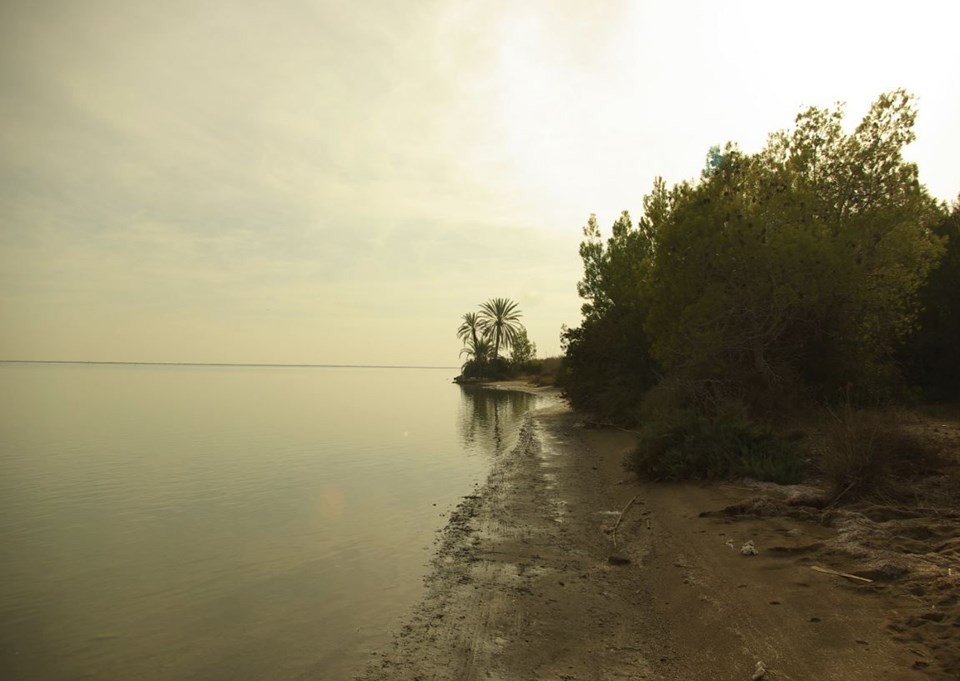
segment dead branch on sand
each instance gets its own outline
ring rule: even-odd
[[[871,579],[848,573],[841,572],[815,565],[810,568],[818,572],[842,577],[867,583],[873,583]]]
[[[628,502],[621,512],[614,526],[612,532],[613,538],[613,542],[615,549],[617,546],[617,530],[621,523],[627,510],[630,508],[639,497],[641,493],[638,493]]]
[[[631,434],[640,435],[640,431],[623,428],[611,422],[605,421],[585,420],[584,425],[588,427],[597,428],[610,428]]]

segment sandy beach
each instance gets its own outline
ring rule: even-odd
[[[501,457],[484,485],[462,500],[440,536],[425,596],[385,650],[372,652],[369,667],[357,679],[405,680],[646,679],[920,680],[960,678],[960,534],[957,516],[915,517],[892,511],[882,514],[817,510],[802,503],[807,490],[758,484],[656,484],[639,482],[622,467],[633,436],[617,430],[591,428],[566,407],[558,406],[529,414],[515,450]],[[746,542],[754,542],[755,556],[740,553]]]

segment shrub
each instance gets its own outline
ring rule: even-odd
[[[499,356],[496,360],[489,360],[481,363],[474,359],[468,360],[461,368],[460,380],[468,379],[477,380],[501,380],[512,378],[515,374],[513,367],[507,359]]]
[[[890,492],[895,481],[920,473],[927,472],[938,464],[938,456],[931,443],[909,430],[902,415],[895,412],[856,410],[847,405],[839,414],[832,414],[827,433],[827,448],[820,463],[823,471],[834,487],[835,494],[851,498],[873,496]]]
[[[526,373],[529,380],[539,386],[552,386],[556,384],[560,373],[562,369],[563,357],[549,357],[544,359],[534,361]]]
[[[803,477],[804,465],[797,447],[776,435],[770,428],[749,419],[744,409],[737,405],[723,405],[716,414],[709,415],[695,409],[681,409],[670,414],[662,413],[658,419],[646,423],[641,429],[638,445],[628,465],[638,473],[658,479],[726,479],[746,477],[786,484],[799,482]]]

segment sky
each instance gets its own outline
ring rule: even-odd
[[[674,182],[699,176],[709,146],[734,140],[747,152],[760,150],[769,132],[789,127],[802,107],[845,102],[851,129],[879,93],[904,86],[918,98],[917,141],[906,151],[932,195],[949,202],[960,192],[960,2],[782,2],[515,0],[329,2],[325,0],[39,0],[0,3],[0,359],[432,365],[457,366],[459,317],[493,296],[515,299],[541,356],[560,353],[560,326],[579,324],[579,241],[591,212],[607,227],[624,208],[636,216],[655,176]]]

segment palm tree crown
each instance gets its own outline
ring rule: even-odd
[[[482,335],[482,331],[478,314],[474,312],[467,312],[462,316],[463,321],[457,331],[458,338],[466,345],[471,342],[476,346],[479,340]]]
[[[509,348],[521,327],[519,320],[522,315],[516,302],[506,298],[494,298],[480,305],[479,320],[479,325],[484,333],[493,339],[493,360],[498,359],[500,347]]]

